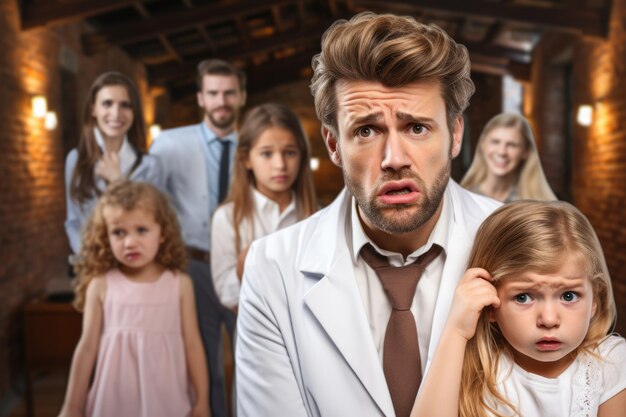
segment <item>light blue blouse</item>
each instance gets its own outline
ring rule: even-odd
[[[65,177],[66,199],[67,212],[65,224],[66,233],[73,253],[78,254],[80,250],[81,242],[81,230],[88,217],[94,208],[98,198],[95,196],[81,204],[70,197],[70,183],[73,172],[77,162],[78,154],[77,149],[72,149],[67,156],[65,166]],[[163,190],[164,188],[164,183],[161,166],[157,157],[153,155],[144,154],[140,164],[132,173],[128,179],[135,181],[143,181],[148,182]],[[104,189],[104,181],[96,181],[96,185],[102,192]]]

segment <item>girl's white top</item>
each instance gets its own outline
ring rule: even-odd
[[[233,203],[229,202],[219,207],[213,216],[211,238],[211,267],[213,280],[218,297],[223,305],[230,308],[238,305],[241,283],[236,273],[238,251],[236,250],[235,231],[233,221]],[[281,229],[294,224],[298,221],[296,206],[296,197],[293,192],[290,204],[280,213],[278,204],[256,190],[252,188],[254,208],[252,212],[253,216],[253,226],[245,218],[237,227],[239,228],[242,250],[246,248],[255,240]]]
[[[555,378],[547,378],[527,372],[514,363],[508,355],[502,354],[500,358],[500,367],[498,375],[498,390],[518,408],[520,416],[527,417],[535,416],[550,417],[590,417],[597,416],[599,406],[626,388],[626,339],[615,335],[609,335],[599,346],[596,357],[583,353],[579,354],[575,360],[562,374]],[[511,411],[501,405],[497,409],[505,415],[514,415]]]

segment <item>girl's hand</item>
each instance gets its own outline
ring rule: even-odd
[[[200,401],[196,403],[196,404],[192,409],[191,417],[210,417],[211,415],[209,407],[207,401]]]
[[[95,169],[96,174],[101,177],[109,184],[120,178],[122,175],[120,165],[119,157],[117,152],[113,152],[105,151],[96,164]]]
[[[467,340],[471,339],[475,333],[478,320],[484,307],[488,306],[499,307],[500,303],[495,287],[490,283],[491,275],[485,270],[481,268],[471,268],[465,272],[456,289],[446,327]]]

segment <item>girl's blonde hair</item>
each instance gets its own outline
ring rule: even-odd
[[[518,201],[502,206],[485,220],[478,230],[470,256],[468,268],[477,267],[486,269],[491,274],[494,285],[498,287],[500,281],[524,272],[553,273],[562,266],[567,257],[579,258],[591,282],[596,309],[591,319],[587,335],[574,354],[585,352],[592,353],[614,324],[616,310],[610,278],[600,243],[589,221],[577,208],[565,202]],[[461,385],[460,417],[484,417],[488,416],[503,417],[493,408],[499,403],[515,410],[514,406],[497,391],[496,381],[500,354],[510,352],[510,347],[499,330],[497,324],[489,321],[489,308],[485,308],[479,319],[475,337],[470,340],[466,348]]]
[[[528,199],[550,201],[557,199],[549,185],[542,168],[535,142],[532,128],[525,117],[516,113],[502,113],[492,118],[485,126],[478,141],[471,166],[461,181],[461,185],[470,190],[484,182],[488,173],[488,169],[482,149],[483,144],[489,134],[496,128],[516,128],[522,137],[527,154],[527,158],[521,162],[517,169],[518,173],[517,180],[515,184],[516,191],[520,199]]]
[[[240,129],[234,167],[233,179],[225,203],[233,202],[233,222],[235,233],[235,243],[237,252],[241,251],[241,239],[239,226],[245,218],[253,231],[253,196],[251,188],[256,185],[253,172],[245,166],[252,149],[261,135],[269,128],[278,127],[289,131],[294,137],[300,152],[300,159],[298,175],[290,188],[295,192],[298,219],[304,219],[317,210],[317,203],[310,165],[310,148],[309,143],[298,118],[291,110],[282,104],[272,103],[266,103],[258,106],[250,110],[245,116]]]
[[[187,257],[179,224],[175,213],[169,202],[168,198],[152,185],[142,182],[121,181],[113,184],[103,193],[87,222],[82,233],[82,243],[79,260],[76,266],[78,277],[75,292],[74,306],[81,312],[84,306],[86,290],[92,279],[102,275],[118,266],[118,262],[114,256],[109,242],[107,226],[103,214],[104,207],[118,207],[125,211],[130,211],[139,208],[153,214],[155,220],[161,228],[162,242],[154,260],[166,269],[181,270],[186,267]]]

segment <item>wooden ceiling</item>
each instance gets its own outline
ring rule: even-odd
[[[82,47],[85,54],[98,54],[113,46],[119,46],[146,66],[150,85],[165,87],[173,100],[183,100],[194,96],[196,64],[202,59],[216,57],[230,61],[247,72],[250,92],[311,75],[310,63],[313,55],[319,51],[321,34],[337,18],[346,18],[365,10],[410,15],[421,21],[435,23],[447,30],[455,39],[469,47],[473,71],[510,75],[523,80],[529,79],[533,48],[546,30],[566,31],[594,37],[606,38],[612,0],[402,0],[384,1],[362,0],[66,0],[22,0],[20,4],[22,31],[38,27],[61,25],[80,20],[90,23],[82,35]]]

